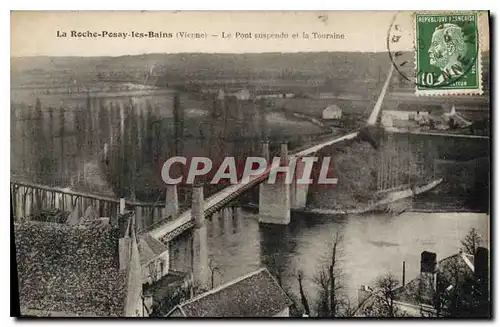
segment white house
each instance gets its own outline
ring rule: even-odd
[[[342,110],[338,106],[334,104],[335,105],[331,105],[324,109],[322,113],[322,118],[325,119],[331,120],[332,119],[340,119],[342,115]]]
[[[393,127],[395,121],[406,122],[413,121],[418,123],[428,121],[429,117],[429,111],[414,111],[392,110],[383,110],[382,113],[381,122],[384,127]]]
[[[251,95],[248,89],[244,88],[234,94],[238,100],[246,101],[250,99]]]
[[[225,92],[221,89],[220,88],[217,95],[217,99],[220,100],[224,100],[225,96]]]

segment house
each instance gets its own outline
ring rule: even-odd
[[[247,88],[243,88],[234,94],[238,100],[245,101],[246,101],[250,100],[251,96],[250,92]]]
[[[420,275],[409,282],[397,288],[393,292],[393,299],[394,305],[404,316],[415,317],[440,317],[445,316],[442,306],[440,311],[436,310],[436,295],[449,293],[467,278],[474,278],[480,282],[481,287],[488,289],[488,251],[484,248],[479,248],[475,256],[461,252],[445,258],[437,262],[435,253],[425,251],[421,253]],[[358,291],[358,307],[354,316],[363,317],[370,316],[370,308],[382,300],[382,295],[373,289],[363,284]],[[487,302],[488,300],[488,291],[484,292]]]
[[[217,100],[221,100],[221,101],[225,99],[225,93],[223,89],[219,89],[217,95]]]
[[[292,93],[278,93],[271,91],[258,91],[256,97],[255,97],[257,100],[262,99],[285,99],[294,98],[296,94]]]
[[[449,113],[444,113],[442,117],[444,123],[450,125],[451,122],[457,127],[463,128],[472,125],[472,122],[464,118],[463,116],[456,112],[455,106],[453,105]]]
[[[428,111],[414,111],[392,110],[383,110],[381,117],[381,122],[384,127],[401,127],[399,128],[409,127],[426,124],[430,120],[430,115]]]
[[[142,283],[144,284],[148,283],[151,284],[165,276],[169,270],[169,250],[167,246],[161,242],[155,239],[148,233],[144,233],[139,238],[138,246],[139,245],[140,260],[142,269]]]
[[[246,101],[250,100],[251,96],[251,95],[250,91],[246,88],[242,88],[242,89],[238,91],[233,93],[228,91],[229,92],[225,92],[223,89],[219,89],[217,95],[217,100],[223,100],[227,97],[231,97],[232,96],[236,97],[236,99],[242,101]]]
[[[322,118],[325,119],[329,120],[334,119],[340,119],[342,116],[342,110],[337,105],[333,104],[324,109],[322,113]]]
[[[192,282],[192,274],[186,272],[173,270],[171,264],[170,260],[169,247],[163,243],[149,235],[147,232],[139,236],[139,247],[142,275],[141,279],[142,283],[143,293],[146,300],[145,307],[148,314],[158,314],[158,311],[163,311],[162,307],[157,306],[166,298],[170,295],[176,292],[179,288],[186,287]],[[183,260],[189,260],[188,256],[183,256]],[[175,266],[175,262],[171,263]]]
[[[165,317],[289,317],[289,308],[293,302],[291,300],[266,268],[262,268],[258,270],[236,279],[195,297],[174,307]]]
[[[17,267],[19,286],[19,301],[21,315],[26,316],[102,317],[143,316],[141,269],[138,249],[132,217],[120,216],[129,221],[121,226],[109,223],[109,219],[98,219],[85,224],[71,225],[63,223],[40,221],[24,221],[14,224]]]

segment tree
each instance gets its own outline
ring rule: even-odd
[[[486,248],[478,248],[482,241],[476,230],[472,228],[462,242],[464,252],[475,255],[475,270],[473,272],[463,260],[461,256],[456,256],[442,264],[438,273],[438,277],[437,286],[439,310],[443,315],[456,318],[461,317],[477,318],[482,317],[490,317],[490,307],[488,267],[482,267],[481,262],[481,253],[487,252]]]
[[[339,265],[340,253],[341,255],[340,247],[342,239],[337,232],[334,238],[332,246],[332,251],[327,265],[324,265],[318,272],[314,279],[315,283],[320,287],[318,298],[316,300],[316,308],[318,316],[323,317],[332,317],[345,316],[349,310],[345,310],[349,307],[347,299],[343,291],[343,284],[341,281],[342,271]]]
[[[468,253],[466,254],[474,255],[476,252],[477,248],[481,245],[483,241],[481,237],[475,228],[471,228],[469,232],[461,242],[463,252]]]
[[[455,260],[449,260],[441,269],[438,274],[437,289],[438,297],[438,304],[437,308],[440,314],[451,317],[477,317],[476,312],[478,305],[477,300],[477,295],[478,286],[473,273],[462,263],[460,259]]]
[[[220,275],[220,266],[215,264],[211,259],[209,263],[209,267],[211,274],[211,289],[215,288],[214,287],[214,278],[215,272],[218,272]]]
[[[279,285],[283,288],[283,276],[286,270],[286,264],[284,260],[283,256],[278,253],[275,253],[265,258],[264,263],[268,268],[270,272],[276,279]]]
[[[374,294],[377,298],[372,304],[364,309],[364,313],[366,316],[379,317],[400,317],[404,316],[404,312],[401,311],[395,303],[396,290],[399,286],[399,282],[395,276],[389,273],[385,275],[378,278],[375,283],[375,289]]]
[[[265,257],[264,262],[268,269],[271,274],[275,278],[279,285],[287,295],[291,299],[292,303],[290,307],[290,317],[301,317],[303,313],[301,309],[299,304],[299,300],[289,289],[284,286],[283,281],[284,276],[286,271],[286,267],[285,259],[282,254],[278,253],[273,254]]]
[[[308,302],[304,292],[302,283],[303,277],[303,272],[301,271],[299,271],[297,275],[297,277],[299,285],[299,289],[301,297],[301,301],[302,305],[304,308],[304,313],[308,316],[312,315],[311,314]]]

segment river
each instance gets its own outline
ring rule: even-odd
[[[489,218],[487,214],[466,212],[460,213],[429,213],[407,212],[395,217],[385,214],[376,214],[337,216],[318,216],[302,214],[292,214],[292,222],[287,226],[258,224],[258,214],[238,208],[237,214],[232,215],[229,210],[213,217],[208,221],[209,255],[212,266],[220,266],[220,273],[215,272],[215,286],[233,279],[267,264],[270,269],[282,266],[283,287],[298,295],[298,283],[295,276],[300,269],[305,275],[304,285],[310,304],[318,292],[313,279],[319,268],[331,254],[332,242],[337,231],[341,238],[340,265],[343,275],[344,289],[352,303],[357,303],[357,290],[361,284],[372,285],[377,277],[389,272],[401,279],[402,273],[402,262],[406,260],[406,281],[413,279],[419,273],[420,253],[425,250],[437,253],[439,260],[458,252],[461,241],[471,228],[476,228],[485,241],[489,244]]]

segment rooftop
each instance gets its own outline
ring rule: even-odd
[[[163,253],[168,250],[167,246],[161,242],[153,238],[149,233],[146,233],[139,236],[139,249],[141,265],[145,264],[156,258]]]
[[[426,305],[433,311],[434,300],[433,297],[435,295],[433,281],[424,274],[418,276],[404,285],[395,290],[394,300],[402,304],[407,304],[417,306]],[[474,273],[474,256],[472,255],[461,253],[457,253],[439,261],[438,268],[440,273],[446,275],[445,280],[449,281],[454,279],[446,278],[451,273],[463,277],[470,273]],[[362,308],[370,305],[376,300],[377,296],[373,293],[361,303],[357,310],[358,314],[362,312]]]
[[[418,305],[419,301],[425,304],[432,305],[433,301],[434,287],[430,279],[419,276],[414,279],[396,291],[396,300],[407,303]],[[450,274],[452,270],[462,276],[466,276],[466,274],[474,272],[474,256],[462,253],[458,253],[445,258],[439,261],[439,272],[445,275],[445,280],[451,280],[446,275]]]
[[[272,317],[291,305],[291,301],[287,295],[267,269],[262,268],[258,270],[248,274],[200,295],[175,307],[167,316],[200,317]]]
[[[336,111],[340,110],[341,112],[341,108],[338,105],[334,104],[332,104],[328,106],[325,109],[325,110]]]
[[[64,312],[70,315],[91,316],[123,316],[125,301],[125,271],[120,272],[119,261],[119,230],[108,225],[97,227],[70,226],[63,224],[31,221],[15,224],[15,240],[20,299],[21,313],[33,310],[41,310],[48,313],[53,312]]]

